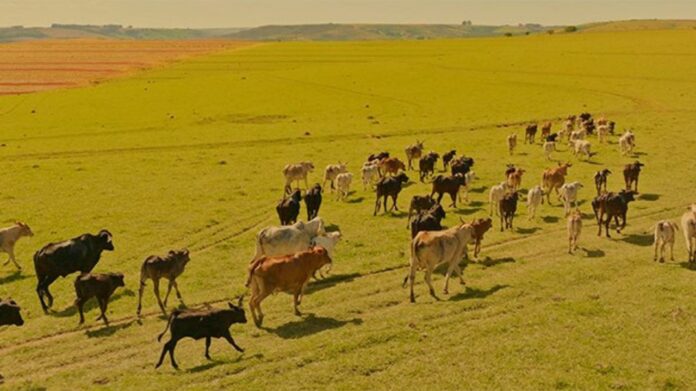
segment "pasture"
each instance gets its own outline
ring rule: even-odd
[[[0,297],[11,296],[22,306],[25,326],[0,329],[0,369],[8,389],[168,389],[271,389],[694,389],[695,271],[688,268],[682,235],[675,246],[676,262],[653,263],[651,225],[664,217],[676,221],[694,197],[696,162],[693,157],[696,92],[696,30],[678,30],[428,41],[268,43],[224,50],[87,87],[0,97],[1,222],[27,221],[36,235],[16,244],[21,274],[10,265],[0,267]],[[480,260],[465,267],[466,288],[451,280],[449,295],[442,295],[443,274],[436,274],[433,281],[441,302],[430,297],[419,272],[414,305],[400,284],[407,272],[409,235],[405,219],[410,196],[431,191],[410,171],[411,183],[398,198],[401,212],[373,217],[374,194],[359,184],[359,167],[370,153],[386,150],[403,159],[405,147],[418,139],[439,153],[451,149],[476,159],[475,170],[480,179],[474,183],[469,203],[446,209],[445,226],[487,215],[487,189],[502,181],[506,162],[526,168],[522,190],[539,183],[543,169],[557,164],[545,160],[541,145],[521,145],[526,123],[554,119],[554,131],[562,125],[559,118],[585,111],[617,121],[617,130],[635,129],[637,156],[621,157],[615,135],[607,146],[591,139],[596,154],[589,162],[577,161],[563,144],[553,158],[573,163],[567,179],[585,184],[580,196],[585,226],[576,255],[568,255],[565,222],[559,200],[541,207],[538,220],[528,223],[523,202],[519,205],[514,232],[501,233],[498,219],[484,241]],[[283,191],[283,165],[309,159],[318,167],[309,180],[320,183],[324,165],[346,160],[355,176],[348,202],[337,202],[327,192],[320,214],[344,238],[337,248],[331,277],[311,283],[303,303],[304,317],[293,316],[291,295],[275,295],[264,302],[266,317],[263,330],[250,323],[232,326],[232,334],[246,352],[240,355],[222,340],[213,341],[210,362],[203,357],[203,341],[182,340],[176,351],[181,370],[154,367],[162,346],[156,339],[166,323],[147,284],[142,323],[135,316],[140,265],[146,256],[186,246],[192,259],[178,282],[187,306],[222,305],[243,292],[255,234],[266,225],[278,224],[274,208]],[[32,254],[45,244],[104,228],[113,232],[115,251],[104,253],[94,272],[123,271],[126,285],[109,304],[110,328],[94,320],[99,312],[92,301],[81,328],[74,305],[73,275],[53,284],[54,311],[44,316],[36,296]],[[638,200],[630,205],[627,230],[611,239],[598,238],[589,202],[594,195],[592,175],[604,167],[610,168],[609,191],[623,188],[622,166],[637,159],[645,163]],[[506,137],[516,131],[520,142],[515,156],[508,156]]]

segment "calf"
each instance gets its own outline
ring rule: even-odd
[[[304,200],[306,206],[307,214],[307,221],[311,220],[317,217],[322,201],[322,187],[317,183],[310,189],[309,189],[305,195]]]
[[[456,154],[456,150],[450,150],[450,151],[443,154],[442,158],[443,162],[444,169],[446,172],[451,161],[455,158]]]
[[[514,170],[507,174],[507,180],[508,184],[512,191],[515,191],[519,189],[521,185],[523,173],[527,172],[523,169],[519,168],[515,168]]]
[[[620,233],[622,229],[626,227],[626,217],[629,203],[635,200],[633,191],[628,191],[622,190],[618,193],[605,193],[595,198],[592,202],[592,207],[599,226],[598,236],[601,236],[602,228],[604,224],[605,228],[606,237],[610,238],[609,229],[610,221],[613,218],[617,227],[617,233]],[[619,218],[623,219],[620,227],[619,225]],[[605,213],[607,217],[605,221],[603,219]]]
[[[626,155],[632,153],[635,146],[635,136],[632,131],[628,130],[619,138],[619,145],[620,151],[622,155]]]
[[[535,218],[537,208],[543,203],[543,197],[544,193],[541,187],[537,185],[529,190],[527,194],[527,200],[528,220],[531,220]]]
[[[666,246],[669,244],[671,260],[674,261],[673,249],[677,230],[679,229],[677,224],[667,220],[663,220],[658,222],[655,227],[654,234],[654,261],[658,261],[658,247],[660,251],[659,262],[664,264],[664,255]]]
[[[99,260],[103,251],[114,251],[111,232],[102,229],[97,235],[85,234],[75,238],[61,242],[48,244],[34,254],[34,265],[38,282],[36,290],[40,300],[42,308],[46,313],[53,304],[53,297],[49,291],[49,286],[59,277],[64,277],[75,272],[88,273],[95,267]]]
[[[11,299],[2,299],[0,302],[0,326],[11,325],[21,326],[25,323],[20,313],[21,309],[15,301]]]
[[[380,208],[380,198],[383,198],[384,212],[387,213],[387,198],[391,197],[393,201],[393,205],[390,211],[394,210],[398,211],[397,202],[398,195],[402,189],[404,184],[406,184],[409,180],[408,176],[403,172],[393,177],[384,177],[379,180],[376,186],[376,194],[375,209],[373,215],[375,217]]]
[[[696,262],[696,204],[692,204],[688,209],[689,210],[682,215],[681,222],[682,228],[685,240],[686,247],[688,252],[688,263]]]
[[[424,143],[422,141],[416,140],[416,143],[409,146],[405,148],[405,152],[408,163],[408,168],[413,170],[412,163],[413,160],[421,158],[424,147]]]
[[[624,166],[623,174],[625,180],[626,190],[633,190],[635,184],[635,190],[634,188],[635,193],[638,193],[638,183],[639,177],[641,170],[644,165],[638,161],[633,162],[635,163],[628,164]]]
[[[276,209],[278,215],[280,220],[281,225],[288,225],[292,224],[296,222],[299,214],[300,208],[300,203],[302,198],[301,191],[297,189],[287,197],[286,197],[277,204]]]
[[[517,134],[512,134],[507,137],[507,143],[510,156],[511,154],[512,156],[517,145]]]
[[[347,172],[337,175],[336,179],[337,187],[337,200],[345,200],[350,192],[350,187],[352,180],[352,174]]]
[[[293,164],[288,164],[283,168],[282,173],[284,176],[286,181],[285,186],[285,192],[288,193],[291,191],[291,185],[293,181],[297,181],[297,187],[299,188],[301,180],[304,180],[306,189],[310,187],[308,185],[307,178],[308,174],[314,170],[314,164],[310,161],[304,161],[299,163]]]
[[[573,252],[577,250],[578,246],[578,240],[581,233],[582,227],[582,216],[579,210],[576,208],[574,212],[569,214],[567,220],[567,227],[569,244],[568,251],[569,254],[573,254]]]
[[[584,187],[580,182],[576,181],[575,182],[567,183],[561,186],[560,191],[560,197],[564,204],[564,209],[566,217],[570,212],[571,202],[577,210],[578,204],[577,206],[578,191]]]
[[[302,297],[305,287],[311,276],[325,265],[333,263],[326,249],[319,247],[315,247],[309,250],[290,255],[269,258],[265,257],[257,260],[249,266],[249,277],[251,284],[250,308],[255,324],[260,328],[264,315],[260,306],[261,302],[270,294],[278,292],[285,292],[293,294],[294,311],[297,316],[301,315],[298,307],[301,303]]]
[[[548,160],[552,160],[551,157],[551,153],[555,151],[556,147],[556,145],[554,141],[546,141],[543,145],[543,149],[545,157]]]
[[[525,144],[534,144],[535,140],[535,137],[538,129],[538,125],[536,124],[531,124],[526,127],[525,132]]]
[[[179,250],[170,250],[167,255],[163,257],[153,255],[146,258],[141,267],[137,315],[140,316],[142,305],[142,298],[147,279],[153,280],[153,288],[159,306],[163,314],[166,316],[166,306],[172,287],[174,287],[178,299],[183,302],[176,280],[184,271],[185,267],[190,260],[189,250],[185,249]],[[168,280],[168,288],[163,302],[160,297],[159,286],[159,282],[162,277]]]
[[[442,229],[441,222],[446,216],[446,214],[442,206],[437,204],[427,211],[424,211],[417,214],[411,222],[411,238],[414,238],[419,231],[438,231]]]
[[[508,228],[512,231],[513,229],[513,221],[517,208],[518,194],[517,192],[513,192],[504,195],[502,199],[499,202],[500,218],[501,228],[501,232]]]
[[[459,195],[460,188],[466,185],[465,175],[457,174],[449,177],[441,175],[436,176],[433,180],[432,185],[431,198],[434,194],[438,193],[437,203],[439,204],[445,194],[449,194],[452,201],[451,206],[456,208],[456,202]]]
[[[384,175],[390,174],[395,175],[400,171],[405,171],[406,167],[404,163],[397,158],[386,158],[380,162],[380,167]]]
[[[507,193],[511,190],[507,182],[502,182],[498,185],[492,186],[489,192],[489,215],[493,216],[493,210],[495,209],[496,214],[499,215],[499,203]]]
[[[435,205],[436,201],[430,195],[422,196],[416,195],[412,197],[409,208],[407,223],[407,230],[411,225],[411,218],[414,212],[417,214],[423,211],[426,211]]]
[[[8,265],[11,261],[19,271],[22,267],[17,263],[14,252],[14,246],[19,239],[26,236],[30,237],[34,235],[31,229],[27,224],[21,222],[17,222],[12,226],[0,229],[0,252],[4,252],[8,254],[9,258],[3,265]]]
[[[477,258],[480,253],[481,249],[481,244],[485,234],[492,226],[492,218],[480,218],[472,221],[471,226],[474,230],[473,235],[475,240],[474,253],[474,258]]]
[[[368,185],[372,185],[377,180],[380,178],[379,163],[374,161],[372,162],[365,162],[361,168],[361,177],[363,185],[364,190],[367,190]]]
[[[159,342],[169,329],[172,337],[164,346],[155,368],[159,368],[163,362],[166,353],[169,352],[172,367],[179,369],[174,357],[174,351],[179,340],[188,337],[197,340],[205,338],[205,357],[210,360],[209,349],[212,338],[223,338],[239,352],[245,351],[237,345],[230,333],[229,328],[236,323],[246,323],[245,311],[242,307],[242,296],[236,305],[228,303],[229,309],[181,310],[175,310],[170,316],[166,328],[158,337]]]
[[[420,181],[424,183],[424,179],[428,176],[433,176],[435,169],[435,165],[440,156],[434,152],[430,152],[419,159],[419,169]]]
[[[109,325],[107,320],[106,313],[109,299],[117,288],[125,286],[124,281],[124,275],[121,273],[88,273],[77,276],[74,284],[76,295],[75,305],[79,311],[80,319],[79,325],[84,323],[83,305],[94,296],[97,300],[100,308],[101,314],[96,320],[102,319],[107,327]]]
[[[326,166],[324,174],[324,179],[322,185],[325,189],[326,182],[330,182],[330,187],[332,191],[335,189],[334,182],[336,178],[339,174],[347,172],[347,163],[343,163],[339,161],[338,164],[331,164]]]
[[[603,192],[607,192],[607,182],[608,176],[612,172],[606,168],[596,172],[594,179],[597,195],[599,195]]]
[[[563,164],[559,163],[557,167],[553,168],[549,168],[545,170],[542,176],[542,188],[545,193],[547,197],[547,201],[550,205],[550,196],[551,192],[555,190],[557,195],[560,187],[565,183],[565,176],[567,175],[568,169],[573,164],[569,163],[565,163]]]

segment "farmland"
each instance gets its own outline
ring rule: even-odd
[[[696,30],[620,32],[458,40],[374,42],[284,42],[232,47],[89,86],[0,97],[1,221],[7,225],[17,220],[26,221],[36,234],[17,243],[17,257],[25,269],[17,274],[10,265],[0,268],[0,297],[11,296],[23,306],[24,327],[0,329],[0,370],[8,388],[203,389],[426,389],[693,389],[696,381],[693,367],[696,273],[687,266],[681,236],[675,248],[677,260],[663,264],[653,263],[650,228],[659,218],[677,219],[694,197],[696,164],[693,156],[696,91]],[[404,147],[420,138],[427,148],[442,152],[452,148],[475,159],[478,177],[468,205],[447,209],[446,225],[486,215],[487,188],[502,181],[506,162],[525,167],[524,190],[538,183],[543,168],[556,164],[545,160],[540,146],[521,145],[516,156],[508,156],[505,138],[531,121],[554,120],[583,111],[604,115],[637,134],[637,156],[621,157],[614,137],[609,145],[592,144],[597,154],[588,162],[577,161],[563,145],[553,157],[573,162],[568,179],[586,184],[580,195],[585,227],[577,255],[567,255],[564,213],[557,200],[541,207],[541,218],[530,223],[520,205],[515,232],[500,233],[498,220],[485,238],[481,259],[465,268],[466,288],[452,281],[449,295],[442,295],[442,274],[433,279],[442,301],[431,299],[419,273],[414,305],[401,285],[409,259],[405,213],[372,217],[374,195],[357,184],[345,204],[327,197],[319,215],[345,236],[336,253],[331,277],[311,284],[303,302],[304,318],[293,316],[290,297],[281,293],[264,301],[265,329],[233,325],[232,334],[246,352],[240,355],[223,341],[213,341],[210,362],[203,357],[203,342],[182,341],[177,350],[180,372],[167,367],[153,370],[161,348],[155,339],[165,326],[148,283],[142,322],[135,320],[140,263],[148,255],[188,246],[193,259],[178,282],[188,306],[219,305],[241,293],[256,231],[277,221],[274,208],[283,190],[282,167],[289,162],[312,160],[318,168],[310,179],[319,182],[324,165],[347,160],[354,175],[367,155],[385,149],[402,158]],[[53,284],[54,311],[44,316],[36,296],[31,255],[44,244],[105,228],[113,232],[116,251],[104,254],[95,271],[124,271],[127,289],[118,291],[109,308],[110,328],[94,321],[98,311],[92,303],[85,326],[77,327],[72,275]],[[627,230],[611,239],[596,237],[590,206],[592,174],[603,167],[611,168],[610,190],[622,186],[621,166],[638,158],[647,165],[641,177],[641,195],[630,207]],[[403,210],[412,195],[428,192],[429,186],[414,182],[399,196]]]

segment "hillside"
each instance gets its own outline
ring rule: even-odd
[[[671,30],[692,29],[696,29],[696,20],[659,20],[637,20],[615,21],[592,23],[578,26],[579,31],[590,32],[604,32],[627,31],[656,30]]]
[[[17,26],[0,28],[0,42],[45,39],[73,39],[77,38],[86,39],[100,38],[105,39],[131,39],[166,40],[189,39],[206,39],[219,37],[239,31],[240,29],[232,28],[210,29],[172,29],[150,28],[135,28],[116,25],[99,26],[95,25],[73,25],[55,24],[51,27],[27,27]]]

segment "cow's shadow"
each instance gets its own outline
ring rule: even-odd
[[[485,298],[493,294],[502,289],[509,287],[508,285],[502,285],[498,284],[488,289],[471,288],[467,286],[465,291],[454,295],[449,298],[450,301],[458,301],[470,299],[480,299]]]
[[[481,265],[487,268],[506,263],[515,263],[516,261],[514,258],[510,257],[506,257],[494,259],[489,257],[487,257],[483,260],[475,263]]]
[[[589,258],[600,258],[605,256],[606,255],[605,251],[604,251],[600,249],[594,249],[580,248],[585,252],[585,256]]]
[[[464,209],[457,209],[453,210],[453,213],[459,215],[470,215],[475,213],[479,211],[481,209],[477,208],[468,208]]]
[[[89,338],[101,338],[111,336],[117,332],[117,331],[122,330],[129,328],[132,324],[136,322],[136,320],[132,320],[125,323],[120,324],[116,325],[111,325],[107,326],[94,330],[87,330],[84,334]],[[101,322],[101,320],[98,321]]]
[[[70,305],[70,306],[60,311],[52,311],[48,313],[51,315],[57,317],[70,317],[75,315],[78,313],[76,305]],[[110,304],[122,297],[126,296],[131,297],[136,295],[132,290],[128,289],[123,289],[112,295],[109,301]],[[87,317],[87,313],[93,309],[98,308],[98,301],[94,298],[90,298],[83,306],[83,312],[85,313],[85,317]]]
[[[20,270],[17,270],[12,273],[6,276],[0,278],[0,285],[17,281],[23,280],[28,278],[31,276],[24,274],[22,274]]]
[[[332,287],[337,284],[344,282],[349,282],[362,275],[359,273],[351,273],[349,274],[344,274],[330,275],[324,278],[320,278],[307,286],[305,289],[305,293],[310,293],[318,291],[324,289]]]
[[[654,236],[650,234],[630,234],[621,239],[623,241],[627,243],[639,246],[645,247],[653,245]]]
[[[542,219],[545,223],[556,223],[561,220],[560,219],[560,218],[556,216],[543,216]]]
[[[339,320],[327,317],[318,317],[313,314],[306,314],[304,319],[287,323],[274,329],[264,329],[284,339],[296,339],[322,332],[328,330],[339,328],[349,324],[359,325],[363,323],[362,319],[356,318],[349,320]]]
[[[660,195],[659,194],[649,193],[642,193],[638,198],[639,200],[650,201],[657,201],[660,197]]]
[[[364,202],[365,197],[361,197],[352,198],[345,201],[350,204],[361,203],[363,200]]]
[[[203,372],[207,370],[211,369],[220,365],[235,364],[245,359],[255,359],[253,358],[261,359],[265,356],[261,353],[257,353],[248,357],[244,354],[239,354],[236,358],[232,359],[218,359],[214,358],[206,363],[191,368],[186,370],[186,373],[194,373]]]
[[[517,227],[516,229],[515,227],[515,231],[520,234],[532,234],[540,230],[541,228],[538,227],[524,228]]]
[[[679,263],[679,266],[685,269],[692,271],[696,271],[696,263],[685,261]]]

